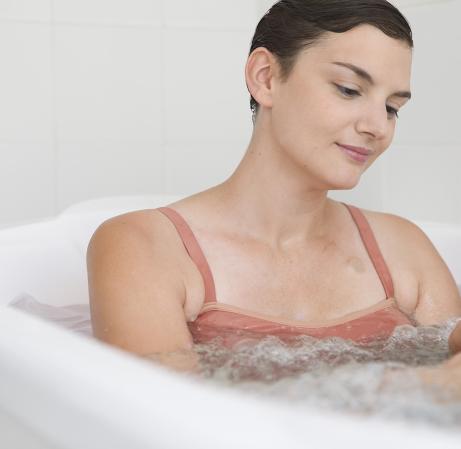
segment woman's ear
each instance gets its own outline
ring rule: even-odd
[[[268,108],[272,107],[273,82],[276,68],[276,58],[265,47],[257,47],[250,55],[247,61],[245,71],[246,84],[250,93],[259,104]]]

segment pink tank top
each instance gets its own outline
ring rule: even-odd
[[[224,345],[231,347],[243,341],[261,338],[267,335],[273,335],[285,341],[297,336],[306,335],[318,338],[337,337],[365,343],[378,338],[388,338],[397,325],[412,324],[409,318],[398,308],[394,295],[393,281],[370,226],[362,212],[356,207],[343,203],[350,212],[373,264],[385,290],[386,298],[373,306],[343,316],[337,319],[314,322],[280,319],[272,316],[217,302],[214,281],[210,268],[198,242],[188,224],[178,212],[168,207],[161,207],[157,209],[170,219],[176,228],[190,257],[194,261],[203,277],[205,288],[205,297],[204,304],[195,320],[187,323],[195,343],[205,343],[219,336]]]

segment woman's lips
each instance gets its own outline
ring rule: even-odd
[[[351,147],[346,147],[339,144],[337,144],[340,149],[348,156],[355,161],[362,163],[364,163],[368,160],[369,156],[370,155],[360,153],[351,149],[349,148]]]

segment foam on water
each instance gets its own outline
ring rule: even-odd
[[[219,337],[209,344],[197,344],[194,348],[200,359],[200,381],[216,383],[224,388],[235,388],[251,394],[289,403],[297,407],[312,407],[409,422],[420,422],[461,432],[461,400],[453,398],[444,390],[439,390],[423,385],[416,373],[416,367],[437,365],[449,358],[448,337],[459,319],[451,319],[441,325],[415,327],[407,325],[398,327],[390,338],[365,345],[359,345],[337,338],[319,340],[308,336],[297,337],[287,344],[275,337],[270,336],[241,345],[231,350],[222,345]],[[56,307],[41,303],[28,294],[22,294],[11,301],[10,305],[89,337],[92,336],[89,305],[80,305]]]
[[[309,337],[297,337],[291,344],[284,343],[275,337],[267,337],[258,342],[232,350],[226,349],[217,339],[210,344],[196,345],[195,350],[200,356],[203,378],[223,386],[241,389],[248,394],[263,396],[289,402],[294,405],[349,412],[374,417],[419,422],[461,430],[461,401],[448,396],[442,391],[423,385],[416,374],[415,367],[436,365],[449,358],[448,336],[458,320],[454,319],[438,326],[400,326],[388,340],[378,341],[368,345],[359,345],[337,338],[319,340]]]

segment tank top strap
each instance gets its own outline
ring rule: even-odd
[[[380,250],[373,232],[368,221],[362,211],[358,208],[354,206],[342,203],[347,207],[359,231],[362,240],[366,248],[370,258],[381,281],[386,294],[386,298],[394,297],[394,286],[390,272]]]
[[[178,232],[181,239],[189,255],[193,261],[195,263],[203,278],[205,287],[205,304],[207,303],[216,302],[215,284],[209,265],[201,248],[197,240],[190,227],[181,215],[173,209],[168,207],[160,207],[156,209],[165,215],[173,224]]]

